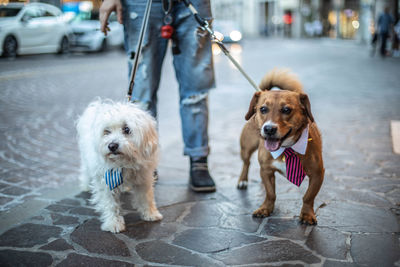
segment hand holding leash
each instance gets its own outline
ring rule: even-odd
[[[214,31],[211,28],[208,22],[208,21],[201,17],[191,3],[190,0],[182,0],[184,3],[189,9],[194,16],[199,25],[210,34],[213,40],[220,48],[223,52],[243,75],[253,87],[256,91],[261,91],[260,89],[254,81],[247,74],[237,61],[230,55],[229,51],[223,44],[215,35]]]
[[[107,36],[107,32],[111,30],[108,26],[108,19],[110,14],[114,11],[116,12],[118,21],[121,25],[123,23],[122,18],[122,5],[120,1],[121,0],[103,0],[105,1],[101,4],[99,18],[101,26],[100,29]]]
[[[201,27],[209,33],[214,41],[220,48],[223,52],[230,60],[248,81],[253,87],[257,91],[261,91],[255,82],[250,78],[240,65],[230,54],[228,50],[218,38],[216,37],[214,32],[211,28],[207,20],[206,20],[199,15],[197,10],[193,6],[189,0],[182,0],[189,9]],[[134,81],[137,69],[142,46],[143,38],[146,31],[152,3],[152,0],[148,0],[147,3],[139,37],[139,39],[133,64],[131,73],[129,86],[127,96],[129,102],[132,95],[134,85]],[[120,0],[104,0],[110,3],[104,6],[104,16],[102,22],[102,31],[106,33],[107,30],[104,18],[108,18],[109,14],[113,9],[117,9],[117,16],[118,14],[118,2],[120,6]],[[173,40],[175,45],[174,53],[179,53],[178,40]],[[166,8],[164,9],[167,19],[170,12],[170,8]],[[173,39],[173,32],[171,32],[169,36],[165,36]],[[167,21],[165,26],[171,24]],[[121,22],[122,20],[122,9],[121,12]],[[173,3],[170,0],[169,3]]]

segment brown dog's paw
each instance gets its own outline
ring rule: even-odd
[[[313,225],[317,224],[317,220],[315,215],[314,212],[304,213],[302,212],[300,215],[300,220],[301,222],[306,224]]]
[[[248,182],[246,181],[240,181],[237,185],[237,189],[238,189],[242,190],[247,189]]]
[[[261,218],[268,217],[269,217],[272,212],[272,209],[269,209],[264,207],[260,207],[260,208],[253,212],[253,217]]]

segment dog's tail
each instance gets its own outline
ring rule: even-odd
[[[293,92],[303,93],[302,85],[298,78],[295,74],[291,73],[289,69],[273,69],[273,70],[266,74],[262,80],[259,87],[262,91],[274,89],[272,88],[276,87],[282,90],[295,91]]]

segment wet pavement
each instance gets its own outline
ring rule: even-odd
[[[158,266],[222,266],[226,265],[261,266],[400,266],[399,230],[400,206],[400,156],[393,153],[390,132],[390,120],[400,120],[400,60],[395,58],[370,58],[366,47],[351,42],[330,40],[247,40],[241,47],[231,47],[240,63],[257,82],[272,67],[288,67],[298,74],[310,98],[313,113],[323,137],[326,174],[323,186],[315,201],[318,226],[298,224],[302,197],[308,185],[308,178],[299,189],[292,185],[282,176],[277,176],[277,198],[273,215],[264,219],[254,218],[250,215],[263,202],[265,193],[260,180],[257,159],[253,156],[248,190],[235,189],[241,166],[239,151],[239,135],[253,90],[222,54],[215,56],[217,88],[210,93],[210,168],[217,185],[217,192],[210,194],[195,194],[188,189],[188,159],[183,156],[179,121],[177,87],[168,57],[164,69],[159,96],[161,159],[156,187],[156,203],[165,218],[160,222],[143,222],[130,204],[128,193],[123,196],[124,216],[128,230],[118,235],[100,231],[99,218],[88,201],[90,194],[80,192],[77,183],[79,160],[73,122],[95,95],[119,100],[123,97],[126,83],[126,69],[124,56],[116,50],[105,54],[73,55],[62,58],[51,55],[22,57],[14,61],[0,60],[0,135],[3,140],[0,144],[0,266],[130,266],[135,265]]]

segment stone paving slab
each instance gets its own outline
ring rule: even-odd
[[[105,265],[109,266],[156,265],[205,266],[222,266],[226,265],[283,266],[392,266],[399,263],[399,227],[398,218],[387,209],[391,204],[386,205],[386,209],[354,201],[348,203],[333,200],[317,211],[319,224],[315,226],[300,224],[296,215],[300,207],[294,203],[276,200],[278,212],[271,217],[263,219],[251,218],[251,211],[236,204],[230,196],[218,191],[199,200],[187,189],[179,189],[195,197],[184,200],[178,198],[172,203],[159,207],[165,218],[162,222],[145,222],[140,219],[139,214],[129,205],[130,197],[129,193],[124,193],[123,201],[127,231],[117,234],[101,231],[97,214],[90,212],[73,212],[78,208],[82,210],[92,210],[88,201],[90,194],[82,193],[50,205],[36,216],[0,235],[0,263],[11,266],[17,263],[23,265],[28,262],[37,262],[39,266],[94,266]],[[287,204],[292,215],[283,214],[279,215]],[[164,178],[162,172],[156,188],[162,187]],[[161,199],[170,191],[158,191],[158,195]],[[260,183],[253,183],[251,187],[261,187]],[[233,184],[231,190],[236,190]]]

